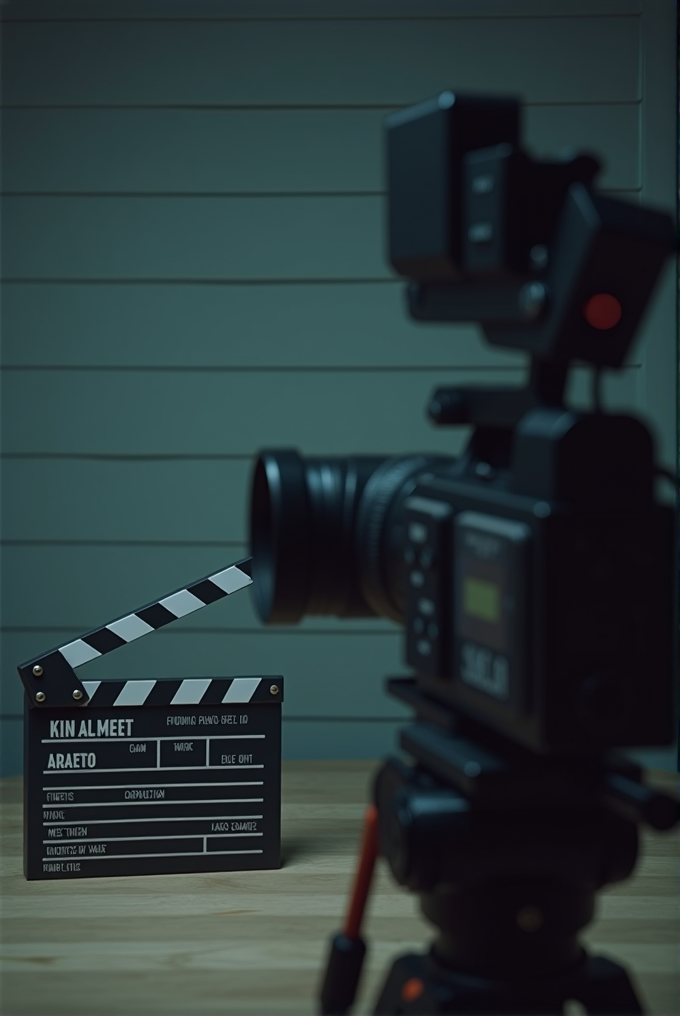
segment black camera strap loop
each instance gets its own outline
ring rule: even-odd
[[[104,655],[252,584],[250,557],[240,560],[168,594],[31,660],[19,666],[18,671],[28,696],[31,708],[86,705],[90,699],[87,683],[83,684],[75,674],[75,669],[96,658]]]

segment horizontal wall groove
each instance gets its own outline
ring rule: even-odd
[[[382,111],[386,113],[404,108],[405,102],[391,103],[353,103],[349,102],[337,103],[254,103],[250,104],[238,103],[103,103],[11,103],[0,103],[0,110],[24,110],[39,111],[80,110],[95,111],[99,110],[140,111],[243,111],[247,112],[324,111]],[[608,107],[640,107],[643,99],[639,97],[619,100],[611,99],[572,99],[531,100],[522,102],[523,109],[554,107],[565,107],[586,108],[595,106]]]
[[[374,198],[388,195],[385,190],[364,190],[310,191],[306,190],[292,191],[233,191],[217,192],[195,191],[75,191],[59,190],[55,191],[1,191],[0,197],[7,197],[27,199],[43,198],[52,199],[70,199],[74,198],[95,199],[99,198],[129,200],[154,198],[161,199],[185,198],[198,199],[262,199],[303,198],[315,199],[336,198]]]
[[[215,16],[193,17],[162,16],[154,17],[99,17],[95,18],[73,17],[51,18],[17,18],[0,16],[0,21],[8,24],[84,24],[95,25],[111,23],[127,25],[169,23],[191,24],[230,23],[257,24],[263,22],[269,25],[280,23],[315,23],[330,24],[334,22],[352,23],[415,22],[441,23],[462,22],[480,22],[489,20],[489,15],[451,14],[380,15],[374,14],[362,16],[358,14],[325,16],[303,15],[246,17],[242,16]],[[641,14],[636,12],[606,13],[599,12],[589,13],[516,13],[506,12],[501,15],[494,15],[494,22],[527,20],[540,21],[605,19],[609,21],[634,19],[641,20]]]
[[[350,628],[334,629],[315,628],[301,629],[295,626],[285,627],[261,626],[249,627],[196,627],[176,629],[166,628],[156,630],[165,637],[194,635],[199,636],[210,634],[217,635],[278,636],[300,637],[317,636],[378,636],[401,637],[403,629],[373,628],[354,629]],[[44,634],[57,636],[63,634],[70,638],[91,630],[92,627],[72,625],[55,627],[35,626],[0,626],[0,634]]]
[[[392,285],[403,284],[403,279],[391,277],[335,278],[252,278],[244,279],[222,278],[165,278],[161,279],[147,278],[95,278],[73,277],[69,278],[51,277],[5,277],[0,278],[0,285],[66,285],[85,286],[89,285],[132,286],[240,286],[248,287],[337,285],[342,286],[369,285]]]
[[[41,372],[45,371],[65,373],[91,372],[96,373],[201,373],[213,374],[217,372],[227,374],[237,373],[268,374],[321,374],[325,375],[338,373],[359,375],[376,373],[385,374],[422,373],[435,371],[448,373],[483,372],[499,371],[506,372],[517,372],[518,365],[503,365],[499,366],[486,364],[458,366],[447,364],[424,364],[419,363],[414,365],[402,365],[348,366],[343,365],[305,366],[274,365],[253,366],[137,365],[131,366],[119,365],[5,365],[0,367],[2,373],[21,372]]]
[[[3,395],[6,425],[3,434],[3,451],[19,454],[157,456],[171,462],[172,456],[237,456],[273,445],[303,448],[306,455],[346,455],[350,447],[355,453],[400,454],[411,448],[454,454],[462,450],[466,428],[433,428],[422,411],[434,388],[447,383],[520,388],[526,377],[526,357],[512,356],[512,366],[475,368],[484,355],[476,349],[463,365],[436,370],[350,371],[339,373],[317,369],[301,372],[209,372],[63,371],[37,370],[4,374]],[[630,400],[641,372],[633,368],[605,376],[605,402]],[[567,398],[590,407],[587,383],[590,372],[580,366],[571,372]],[[440,351],[440,360],[457,355],[455,340]],[[78,406],[78,412],[65,416],[63,406]],[[222,529],[210,533],[217,539],[227,534]],[[56,474],[53,479],[58,488],[62,482]],[[196,405],[194,415],[184,407]],[[71,536],[100,534],[72,532]],[[188,535],[179,530],[171,536]],[[45,534],[41,526],[35,535]]]
[[[305,198],[310,199],[343,198],[364,198],[388,197],[387,190],[363,190],[311,191],[307,190],[289,191],[226,191],[222,192],[190,191],[74,191],[67,190],[51,191],[7,191],[0,191],[0,198],[43,199],[101,199],[99,198],[128,200],[141,199],[257,199]],[[598,192],[610,194],[642,192],[642,185],[627,188],[597,187]]]
[[[0,460],[78,460],[98,462],[162,462],[169,461],[173,462],[186,461],[238,461],[249,460],[253,457],[251,453],[132,453],[45,452],[2,452],[0,456]]]
[[[80,110],[95,111],[99,110],[138,111],[242,111],[248,112],[323,111],[389,111],[403,108],[403,103],[301,103],[254,103],[250,104],[217,102],[211,103],[174,103],[10,103],[0,103],[0,110],[22,110],[41,111]],[[624,105],[639,104],[640,100],[623,100],[619,102],[605,102],[555,103],[555,105]],[[552,105],[553,103],[536,103],[539,105]]]
[[[236,548],[240,550],[243,546],[243,540],[227,540],[223,541],[207,540],[137,540],[113,539],[0,539],[0,547],[147,547],[165,547],[169,548],[180,547],[193,547]]]

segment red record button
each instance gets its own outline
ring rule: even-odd
[[[607,330],[612,328],[620,321],[622,314],[622,310],[620,302],[612,294],[600,293],[591,297],[585,304],[582,313],[589,325],[598,330]]]
[[[404,1001],[409,1002],[413,1001],[421,996],[424,991],[424,985],[421,979],[413,977],[406,981],[402,988],[402,997]]]

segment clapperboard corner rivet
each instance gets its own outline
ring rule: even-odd
[[[83,693],[80,689],[75,689],[72,694],[72,695],[75,700],[79,700],[83,697]]]
[[[38,664],[37,664],[32,668],[32,672],[35,677],[39,677],[42,676],[43,672],[43,667]]]
[[[39,692],[35,694],[35,698],[36,702],[41,703],[45,702],[46,696],[44,692]]]
[[[279,687],[276,685],[271,685],[270,688],[270,694],[275,695],[279,694]]]

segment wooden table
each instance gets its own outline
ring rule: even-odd
[[[275,871],[105,879],[25,882],[21,866],[21,779],[2,780],[2,932],[3,958],[1,1009],[4,1016],[115,1016],[225,1014],[302,1014],[315,1012],[318,984],[330,934],[340,927],[352,878],[364,807],[375,762],[292,762],[283,766],[283,869]],[[599,917],[585,936],[589,944],[634,969],[638,989],[651,1014],[680,1013],[677,949],[680,937],[676,836],[644,834],[641,864],[634,879],[601,894]],[[398,888],[384,869],[380,871],[366,926],[369,951],[356,1012],[369,1013],[390,960],[403,951],[422,949],[432,931],[418,915],[416,898]],[[672,788],[672,776],[659,773],[657,782]]]

